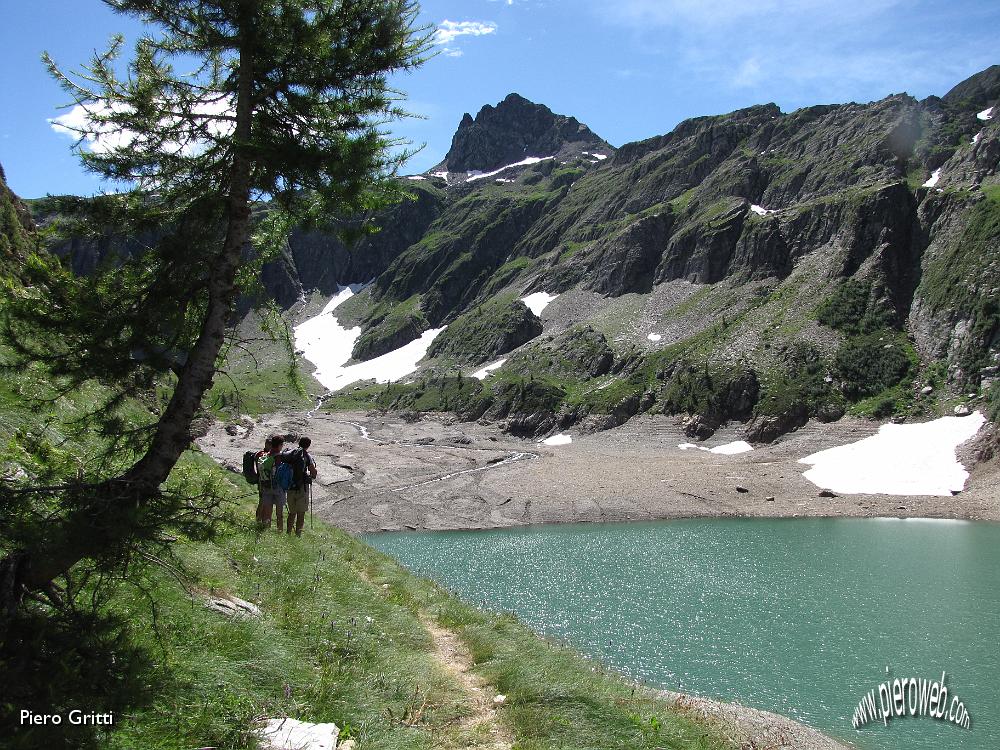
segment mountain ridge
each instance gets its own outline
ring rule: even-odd
[[[818,105],[783,114],[774,103],[681,121],[671,132],[613,148],[578,122],[514,95],[463,118],[443,167],[404,179],[413,197],[373,218],[380,231],[349,248],[325,233],[293,231],[282,258],[264,267],[265,288],[294,317],[306,296],[330,297],[343,283],[373,283],[336,311],[345,324],[362,327],[352,355],[362,361],[399,348],[431,328],[450,327],[416,379],[440,377],[506,354],[508,360],[484,384],[446,402],[452,411],[504,421],[521,435],[571,426],[609,427],[647,409],[688,415],[692,434],[702,438],[727,419],[747,420],[750,437],[770,440],[812,418],[833,419],[849,410],[880,417],[926,413],[951,405],[951,395],[975,390],[977,400],[994,391],[1000,358],[1000,313],[993,302],[1000,287],[1000,118],[988,116],[1000,99],[996,65],[952,88],[944,97],[889,96],[876,102]],[[543,330],[513,302],[540,291],[561,295],[542,316]],[[77,263],[87,248],[56,248]],[[392,404],[416,403],[403,387]]]

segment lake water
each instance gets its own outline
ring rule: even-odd
[[[787,715],[866,750],[939,750],[951,748],[1000,749],[1000,524],[894,519],[690,519],[657,523],[549,526],[499,531],[383,534],[366,537],[368,543],[400,560],[409,569],[432,578],[474,604],[516,613],[526,624],[647,683],[741,703]],[[925,717],[906,717],[853,730],[850,721],[859,700],[887,678],[939,680],[943,671],[949,693],[962,699],[971,717],[970,730]]]

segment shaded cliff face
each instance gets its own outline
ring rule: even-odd
[[[473,119],[467,112],[459,125],[445,160],[432,171],[465,172],[488,172],[530,157],[549,157],[559,155],[566,151],[580,151],[589,149],[610,151],[609,145],[575,118],[556,114],[543,105],[533,103],[513,92],[495,106],[485,105]]]
[[[262,270],[262,281],[265,291],[284,309],[290,308],[307,293],[315,292],[332,297],[341,285],[369,282],[384,272],[395,258],[421,239],[441,211],[445,196],[444,191],[430,182],[407,183],[411,196],[372,218],[371,225],[376,231],[349,245],[330,232],[294,230],[280,258],[265,265]]]

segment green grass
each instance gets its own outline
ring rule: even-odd
[[[696,188],[691,188],[669,201],[669,203],[676,213],[683,213],[687,208],[690,203],[692,198],[696,192]]]
[[[242,414],[255,416],[280,410],[308,406],[311,402],[297,378],[301,377],[292,362],[274,362],[255,369],[249,361],[241,360],[240,365],[225,375],[218,375],[205,401],[209,408],[220,417],[234,417]]]
[[[562,263],[567,261],[582,250],[588,247],[592,243],[568,240],[562,244],[558,262]]]
[[[235,479],[230,490],[246,523],[228,523],[215,543],[176,542],[176,554],[190,574],[183,588],[167,570],[149,566],[130,584],[115,584],[107,610],[125,621],[128,639],[148,655],[150,664],[140,678],[146,689],[134,697],[134,708],[119,716],[114,732],[99,737],[99,746],[111,750],[193,747],[254,748],[256,741],[251,729],[260,718],[286,716],[308,721],[332,721],[357,740],[361,750],[477,747],[476,731],[463,728],[458,720],[470,711],[462,689],[435,658],[432,641],[420,621],[421,614],[456,632],[472,653],[476,671],[508,700],[498,717],[514,735],[518,750],[550,748],[694,748],[712,750],[730,747],[718,728],[694,718],[568,649],[544,641],[511,617],[485,612],[461,602],[428,580],[417,578],[386,557],[343,532],[317,521],[301,539],[248,528],[252,508],[241,480]],[[209,594],[235,596],[258,603],[264,615],[258,620],[232,620],[202,606]],[[205,456],[187,454],[184,470],[209,474],[221,472]]]

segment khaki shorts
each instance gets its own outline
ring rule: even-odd
[[[308,489],[290,489],[287,493],[288,512],[291,514],[305,514],[308,509]]]
[[[279,488],[274,488],[263,486],[260,489],[260,500],[262,505],[266,508],[270,508],[276,505],[279,509],[285,504],[286,498],[285,492]]]

